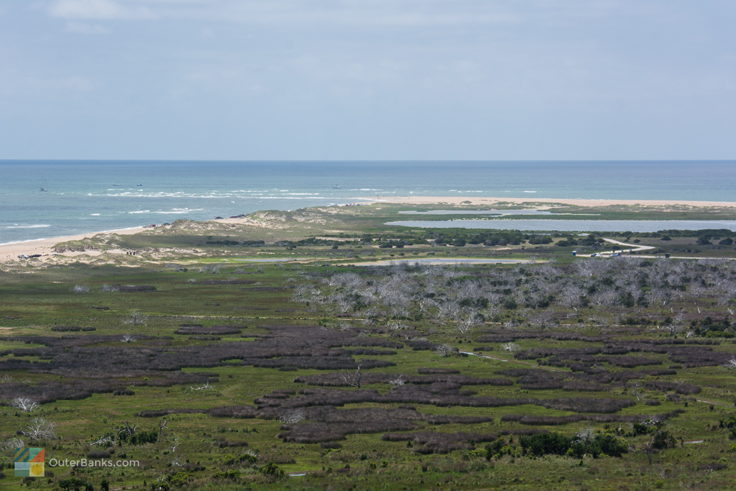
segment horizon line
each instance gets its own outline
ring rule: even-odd
[[[106,158],[0,158],[0,163],[15,162],[221,162],[244,163],[403,163],[409,162],[416,163],[431,163],[454,162],[480,163],[489,162],[497,163],[502,162],[520,163],[529,162],[651,162],[736,162],[736,157],[728,159],[712,159],[708,158],[686,159],[664,159],[660,158],[654,159],[302,159],[179,159],[175,158],[155,159],[138,158],[134,159]]]

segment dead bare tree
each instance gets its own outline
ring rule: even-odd
[[[458,349],[446,344],[441,344],[436,347],[435,351],[439,356],[444,357],[450,356],[457,352],[459,350]]]
[[[94,445],[98,446],[107,447],[112,446],[114,443],[114,439],[109,435],[105,435],[90,443],[90,445]]]
[[[286,424],[295,424],[305,419],[305,414],[303,409],[299,408],[294,410],[289,411],[281,415],[279,419],[281,423]]]
[[[399,375],[399,376],[389,381],[389,384],[393,387],[399,387],[404,385],[405,381],[403,375]]]
[[[17,397],[11,401],[11,406],[22,411],[27,412],[31,412],[35,410],[39,407],[39,404],[31,399],[26,397]]]
[[[471,275],[453,268],[416,266],[411,268],[367,269],[358,273],[342,273],[326,278],[321,287],[307,284],[295,288],[294,299],[308,304],[310,310],[325,306],[341,314],[354,314],[376,324],[394,321],[409,322],[422,319],[438,325],[449,326],[466,335],[475,322],[511,321],[525,325],[527,320],[537,327],[543,327],[565,317],[559,315],[561,308],[578,313],[588,307],[611,307],[611,316],[623,319],[634,318],[646,309],[656,308],[674,314],[678,304],[688,300],[702,314],[702,300],[713,298],[726,315],[733,315],[734,293],[736,289],[736,265],[732,262],[660,261],[632,257],[601,260],[583,259],[570,265],[549,264],[479,271]],[[664,323],[665,329],[679,332],[679,325]]]
[[[42,417],[32,418],[30,423],[21,431],[21,434],[33,440],[48,440],[56,438],[55,428],[56,424]]]
[[[124,322],[131,325],[136,326],[143,326],[147,324],[148,319],[146,315],[138,311],[133,311],[129,316]]]
[[[518,351],[520,348],[518,344],[511,342],[502,345],[502,349],[507,352],[513,353]]]
[[[215,386],[211,385],[207,380],[204,384],[197,386],[191,386],[189,387],[189,391],[205,391],[214,390]]]
[[[8,451],[17,449],[22,448],[26,446],[25,442],[19,438],[16,437],[0,442],[0,450],[8,450]]]
[[[360,388],[362,383],[361,365],[358,365],[355,371],[351,372],[343,372],[341,375],[342,382],[346,385],[353,387]]]

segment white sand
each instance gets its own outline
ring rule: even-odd
[[[58,243],[75,240],[79,240],[92,237],[99,234],[111,234],[126,235],[139,233],[147,229],[146,227],[131,227],[84,234],[39,239],[0,244],[0,262],[4,263],[10,261],[17,260],[19,255],[31,255],[40,254],[44,256],[54,254],[53,247]],[[64,255],[74,255],[75,253],[66,252]]]
[[[520,204],[527,204],[536,208],[541,208],[538,203],[562,204],[586,207],[594,207],[623,205],[651,207],[666,209],[686,207],[699,208],[736,208],[736,202],[701,201],[657,200],[621,200],[599,199],[569,199],[530,197],[519,198],[501,197],[454,197],[432,196],[418,196],[398,197],[371,197],[361,198],[368,202],[377,203],[451,205],[460,205],[465,204],[485,206],[491,206],[503,203]],[[99,234],[117,234],[122,235],[135,234],[148,229],[148,227],[132,227],[68,236],[64,236],[0,244],[0,263],[17,260],[19,255],[31,255],[40,254],[44,256],[54,254],[53,247],[58,243],[89,238]],[[248,218],[242,219],[222,219],[217,222],[237,224],[250,224]],[[62,255],[71,256],[90,253],[86,251],[77,253],[73,252],[66,252]]]
[[[596,207],[622,205],[665,208],[684,207],[696,207],[700,208],[707,207],[736,207],[736,202],[702,201],[660,200],[582,199],[569,199],[534,197],[515,198],[507,197],[455,197],[433,196],[383,197],[379,196],[362,198],[370,202],[377,203],[414,204],[459,205],[463,204],[480,205],[496,205],[501,203],[522,204],[528,204],[549,203],[571,205],[585,207]]]

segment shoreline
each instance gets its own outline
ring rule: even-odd
[[[370,204],[376,203],[425,205],[429,204],[468,205],[491,205],[504,203],[515,204],[558,204],[585,207],[616,206],[684,207],[699,208],[736,208],[736,201],[706,201],[684,200],[651,200],[629,199],[602,199],[580,198],[558,198],[526,197],[522,198],[502,197],[413,196],[377,196],[373,197],[361,197],[357,199],[365,200]]]
[[[27,255],[29,256],[39,254],[43,256],[54,254],[53,248],[57,244],[68,241],[90,238],[100,234],[108,234],[129,235],[139,233],[151,228],[147,226],[139,226],[85,233],[73,235],[52,237],[0,243],[0,262],[3,263],[14,260],[18,260],[20,255]]]
[[[716,201],[660,200],[602,199],[525,197],[521,198],[505,197],[469,197],[447,196],[377,196],[373,197],[358,197],[353,199],[360,200],[356,205],[385,204],[432,205],[464,205],[491,206],[501,204],[521,205],[526,204],[540,209],[539,205],[570,205],[584,207],[619,206],[632,206],[655,207],[671,209],[680,207],[695,208],[736,208],[736,202]],[[57,243],[94,237],[99,234],[110,234],[129,235],[138,233],[151,229],[150,225],[91,232],[65,236],[59,236],[0,243],[0,263],[18,260],[20,255],[40,255],[45,256],[56,254],[53,249]],[[232,223],[242,223],[242,219],[214,219],[209,221]],[[78,253],[64,253],[64,255],[73,255]]]
[[[51,240],[57,240],[60,242],[71,240],[79,240],[80,237],[85,238],[91,237],[98,234],[106,234],[113,233],[125,235],[127,230],[135,230],[136,232],[140,229],[150,228],[150,226],[135,226],[133,227],[129,227],[90,232],[83,232],[79,234],[58,236],[44,237],[33,239],[28,239],[5,242],[0,242],[0,247],[12,245],[24,244],[26,243]]]

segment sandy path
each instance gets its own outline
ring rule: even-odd
[[[634,252],[638,252],[657,249],[655,248],[657,247],[637,244],[631,244],[616,240],[615,239],[603,238],[604,241],[630,248],[599,252],[595,254],[599,257],[611,257],[612,254],[629,254]],[[692,256],[674,256],[670,255],[669,259],[707,260],[736,260],[734,257],[714,257]],[[665,255],[641,255],[637,254],[636,258],[661,259]],[[580,257],[590,257],[586,254],[577,256]]]
[[[631,244],[616,240],[614,239],[604,238],[602,239],[606,242],[625,247],[628,247],[628,249],[620,249],[600,252],[599,255],[605,255],[629,253],[639,252],[657,249],[653,246],[642,245],[636,244]]]
[[[598,199],[572,199],[544,198],[533,196],[521,198],[503,197],[454,197],[432,196],[385,197],[378,196],[374,197],[359,198],[367,202],[378,203],[453,205],[469,204],[473,205],[490,206],[497,205],[501,203],[512,204],[536,204],[540,203],[563,204],[585,207],[594,207],[624,205],[633,205],[655,207],[668,209],[681,207],[720,208],[736,208],[736,202],[699,201],[659,200],[620,200]],[[61,242],[89,238],[101,233],[126,235],[138,233],[144,231],[147,227],[131,227],[76,235],[56,237],[0,244],[0,263],[17,260],[19,255],[48,255],[53,253],[53,246]],[[250,224],[248,218],[242,219],[222,219],[217,222],[227,223]],[[73,255],[82,253],[65,253],[65,255]]]
[[[721,207],[736,208],[736,202],[701,201],[665,200],[577,199],[546,198],[533,196],[521,198],[503,197],[454,197],[432,196],[410,196],[406,197],[382,196],[360,198],[375,203],[416,204],[438,204],[459,205],[463,204],[480,205],[493,205],[501,203],[523,204],[540,203],[551,203],[571,205],[585,207],[597,207],[621,205],[659,207]]]

